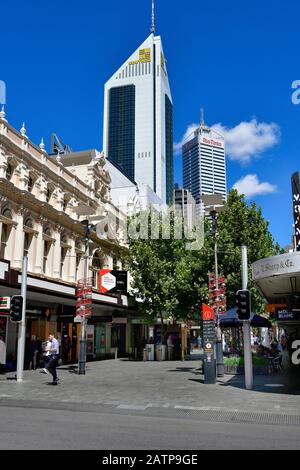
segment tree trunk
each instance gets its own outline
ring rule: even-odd
[[[161,313],[160,317],[161,315],[161,344],[164,345],[166,344],[166,325],[164,323],[163,316]]]

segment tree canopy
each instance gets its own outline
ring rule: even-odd
[[[208,301],[208,272],[214,270],[214,238],[210,232],[210,224],[209,219],[205,219],[205,240],[202,248],[198,250],[187,250],[187,239],[185,235],[179,240],[177,236],[175,227],[176,217],[171,211],[169,237],[162,237],[166,227],[166,219],[157,216],[155,229],[152,222],[147,214],[143,215],[147,230],[143,227],[144,233],[140,232],[141,237],[128,237],[129,253],[127,261],[132,277],[132,286],[136,297],[142,300],[141,307],[146,317],[152,322],[156,317],[186,320],[195,316],[195,312],[201,308],[201,304]],[[252,310],[258,312],[263,308],[264,301],[254,287],[251,277],[251,264],[257,260],[280,253],[280,247],[274,241],[269,229],[269,224],[264,218],[261,210],[255,203],[247,204],[243,195],[239,195],[236,190],[231,190],[228,195],[226,210],[219,214],[217,235],[219,272],[225,275],[227,282],[226,291],[227,305],[228,309],[235,306],[235,292],[241,288],[241,246],[246,245],[248,249],[249,287],[252,293]],[[151,236],[151,232],[159,235],[154,240]],[[137,218],[142,221],[140,213]]]

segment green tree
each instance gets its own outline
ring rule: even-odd
[[[158,317],[163,321],[167,318],[187,320],[193,313],[193,309],[199,300],[205,299],[207,294],[206,280],[203,274],[203,270],[193,252],[187,249],[188,240],[181,231],[182,238],[178,239],[175,227],[176,221],[180,223],[172,211],[168,220],[164,217],[157,215],[151,220],[147,214],[140,214],[129,223],[135,223],[137,236],[132,238],[133,233],[129,234],[129,254],[127,259],[128,267],[132,276],[132,287],[136,297],[142,300],[141,307],[147,319],[151,321]],[[151,238],[151,233],[156,233],[157,239]]]
[[[226,211],[220,213],[218,217],[218,236],[217,234],[219,272],[223,273],[227,280],[227,308],[231,308],[235,306],[235,295],[237,290],[241,288],[242,284],[241,275],[241,246],[246,244],[248,252],[248,277],[249,281],[248,286],[252,294],[252,310],[258,312],[262,310],[265,303],[253,284],[251,267],[253,262],[266,257],[281,253],[280,246],[274,240],[269,230],[269,223],[264,219],[261,209],[253,202],[249,206],[245,200],[244,195],[239,195],[236,190],[231,190],[228,195],[226,207]],[[207,237],[205,243],[205,251],[208,258],[208,265],[213,267],[214,263],[213,251],[214,245],[213,237]]]

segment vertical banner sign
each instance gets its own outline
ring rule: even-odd
[[[296,251],[300,251],[300,192],[299,173],[297,172],[292,175],[292,188],[293,204],[293,208],[294,224],[295,230],[294,234],[295,238],[295,245]]]
[[[209,304],[211,308],[213,308],[215,314],[226,314],[226,280],[225,276],[221,274],[218,278],[218,290],[215,275],[216,274],[212,272],[208,273],[209,281],[208,288],[209,286]]]
[[[125,294],[128,292],[127,287],[127,271],[113,270],[107,269],[103,269],[99,271],[99,289],[100,293],[104,294],[108,293],[121,293]]]
[[[76,317],[82,317],[86,318],[92,316],[92,279],[90,280],[81,280],[77,282],[76,291]]]
[[[203,303],[202,308],[203,330],[203,337],[204,359],[204,384],[215,384],[216,380],[216,365],[214,355],[214,350],[216,337],[215,328],[215,317],[213,308]]]

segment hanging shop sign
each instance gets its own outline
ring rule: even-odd
[[[111,293],[124,293],[124,294],[128,292],[127,287],[127,271],[113,270],[104,269],[99,271],[99,289],[100,293],[104,294],[108,292]]]

